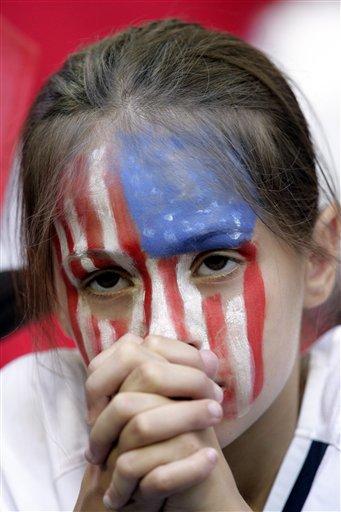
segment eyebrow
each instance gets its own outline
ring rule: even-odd
[[[249,229],[243,229],[240,227],[233,231],[220,228],[207,231],[203,230],[188,236],[182,236],[179,232],[177,238],[173,232],[165,243],[149,243],[149,254],[153,257],[169,257],[182,254],[197,252],[202,252],[211,250],[224,249],[238,250],[239,248],[243,247],[251,241],[253,235]]]
[[[136,273],[136,267],[132,258],[127,253],[116,251],[111,251],[104,248],[100,248],[96,249],[92,249],[82,252],[74,252],[69,254],[62,262],[64,266],[69,267],[72,262],[76,261],[82,264],[83,262],[83,268],[84,272],[98,270],[107,267],[108,263],[114,264],[118,266],[123,267],[132,273]]]

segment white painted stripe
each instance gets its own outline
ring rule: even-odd
[[[145,293],[141,288],[141,291],[137,291],[136,295],[134,296],[132,310],[131,318],[129,326],[129,332],[130,332],[138,336],[145,336],[144,327],[145,324],[144,319],[144,307]]]
[[[57,234],[58,237],[61,250],[62,259],[65,259],[68,255],[68,246],[66,236],[64,229],[61,224],[57,219],[54,223],[54,224]]]
[[[99,269],[94,265],[94,264],[90,257],[84,256],[82,256],[80,261],[82,266],[84,270],[90,273],[95,271]]]
[[[82,295],[78,296],[77,310],[76,315],[78,324],[80,329],[85,350],[89,359],[90,360],[96,356],[93,344],[95,336],[91,320],[91,311],[86,301]]]
[[[132,274],[136,275],[136,269],[132,259],[127,253],[122,253],[122,249],[120,245],[119,240],[116,223],[105,178],[108,166],[106,166],[105,153],[105,148],[104,146],[91,152],[90,163],[91,172],[89,172],[89,194],[91,203],[101,225],[102,231],[104,250],[108,252],[108,256],[113,258],[116,264],[120,266]]]
[[[67,306],[68,304],[68,299],[66,286],[64,278],[62,276],[60,268],[58,264],[57,269],[59,274],[59,278],[56,284],[57,297],[59,301],[59,323],[62,329],[67,335],[73,339],[75,339],[70,318],[69,310]],[[58,262],[57,257],[56,250],[53,246],[53,253],[55,262]]]
[[[151,323],[149,333],[152,334],[163,336],[175,339],[177,338],[176,334],[170,314],[169,307],[167,304],[163,282],[157,266],[157,262],[152,259],[147,259],[146,263],[150,276],[152,284],[152,294],[151,317]]]
[[[117,335],[115,329],[110,323],[108,320],[103,319],[98,321],[98,326],[100,333],[101,346],[102,350],[105,350],[112,346],[112,345],[117,339]]]
[[[68,260],[69,251],[65,231],[62,225],[59,221],[55,221],[54,223],[60,245],[62,258],[62,265],[67,276],[72,285],[77,286],[78,282],[71,271]]]
[[[206,325],[202,310],[202,297],[197,287],[191,283],[191,273],[190,268],[192,260],[192,256],[188,255],[181,255],[176,266],[176,272],[178,288],[183,301],[185,316],[185,324],[190,337],[190,341],[200,341],[200,349],[206,349],[210,350],[207,334]]]
[[[78,220],[77,212],[76,211],[73,200],[69,197],[65,199],[64,205],[66,217],[68,224],[70,228],[72,237],[74,244],[74,252],[79,253],[86,252],[87,248],[87,242],[85,234]]]
[[[225,320],[227,325],[228,339],[228,349],[231,360],[231,369],[235,376],[235,385],[237,409],[239,417],[244,415],[248,409],[252,395],[253,377],[254,373],[253,362],[249,342],[247,336],[247,321],[243,296],[237,296],[226,302]]]
[[[103,236],[103,244],[106,251],[119,251],[121,249],[117,232],[117,228],[113,212],[111,206],[109,195],[104,178],[105,173],[107,169],[105,165],[105,145],[100,148],[92,151],[90,158],[89,187],[90,199],[94,209],[101,223]]]

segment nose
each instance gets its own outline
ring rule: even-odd
[[[181,328],[182,322],[181,315],[177,309],[173,307],[173,302],[169,296],[169,291],[164,280],[164,276],[160,275],[157,261],[152,259],[146,259],[146,265],[148,272],[148,276],[145,275],[143,286],[135,296],[133,300],[130,322],[130,331],[144,338],[149,335],[161,336],[172,339],[187,340],[187,336],[184,336],[185,330]],[[198,345],[194,341],[193,345]]]
[[[180,340],[199,348],[201,342],[190,339],[186,325],[183,298],[180,293],[177,279],[176,268],[177,258],[170,258],[166,260],[155,260],[151,259],[147,261],[147,266],[150,276],[152,286],[151,301],[151,319],[148,334],[157,335]]]

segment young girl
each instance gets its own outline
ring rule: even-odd
[[[127,29],[70,56],[61,70],[51,77],[35,101],[23,132],[21,175],[23,215],[27,268],[27,304],[36,319],[55,313],[67,334],[74,339],[80,352],[61,350],[18,361],[6,376],[6,387],[15,382],[16,397],[6,398],[4,494],[5,508],[13,510],[89,510],[160,511],[338,510],[338,328],[328,332],[312,347],[308,366],[300,354],[300,334],[303,312],[318,307],[331,295],[335,281],[340,210],[330,187],[317,182],[318,166],[306,122],[286,80],[262,53],[235,37],[176,20],[165,20]],[[320,209],[321,190],[330,204]]]

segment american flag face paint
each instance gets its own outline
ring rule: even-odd
[[[68,196],[61,207],[63,213],[55,223],[57,258],[66,296],[70,328],[86,364],[101,351],[107,348],[127,331],[140,335],[155,334],[177,339],[213,350],[220,358],[219,382],[225,389],[224,409],[226,418],[245,415],[250,404],[260,393],[263,383],[263,364],[262,347],[265,304],[264,286],[257,260],[256,246],[252,241],[256,219],[250,208],[231,190],[222,185],[205,163],[190,159],[182,141],[173,136],[162,143],[156,138],[123,135],[113,145],[106,145],[92,152],[90,158],[79,160],[74,171],[85,177],[82,190]],[[209,276],[195,275],[194,267],[199,255],[203,262],[209,255],[227,252],[226,261],[231,266],[234,254],[238,255],[232,275],[236,276],[231,287],[229,272],[209,270]],[[109,272],[120,274],[119,280],[106,291],[89,291],[89,283],[96,281],[96,277]],[[180,162],[183,167],[173,167]]]

